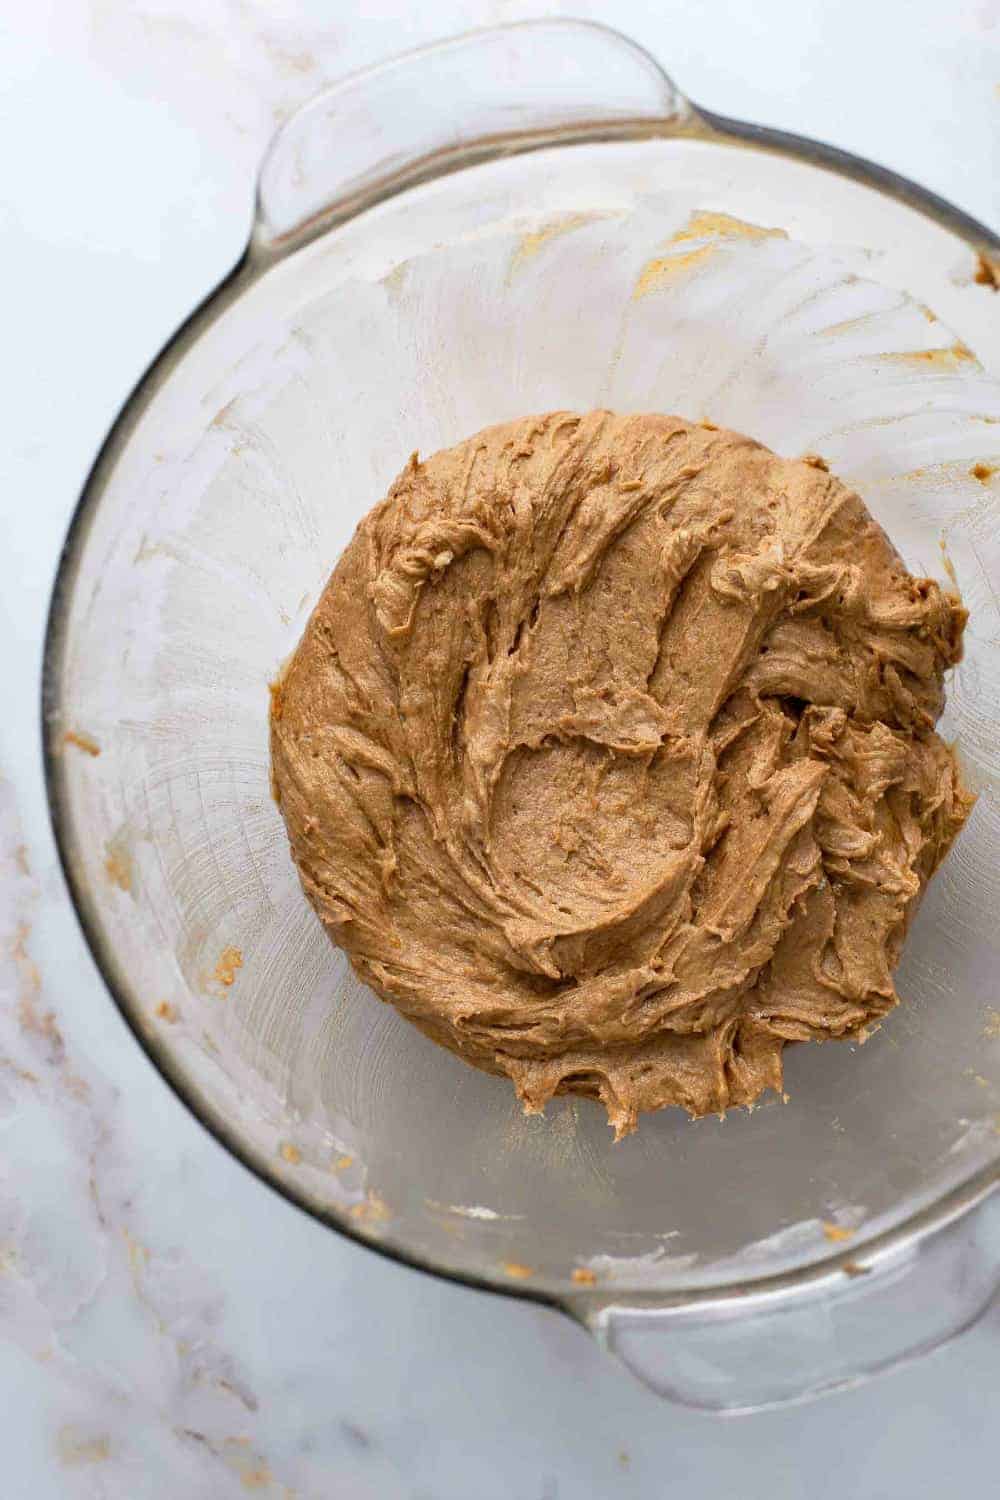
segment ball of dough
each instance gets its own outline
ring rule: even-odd
[[[970,810],[952,752],[936,734],[944,670],[959,659],[965,611],[932,581],[912,577],[860,499],[814,460],[786,461],[745,436],[671,416],[557,412],[493,427],[422,462],[415,455],[343,553],[273,699],[273,779],[305,893],[359,975],[425,1033],[475,1066],[510,1077],[528,1111],[565,1091],[600,1098],[618,1135],[631,1131],[640,1112],[678,1104],[695,1116],[745,1104],[780,1086],[786,1042],[859,1037],[898,1002],[892,976],[911,911]]]

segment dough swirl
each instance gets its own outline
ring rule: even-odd
[[[953,755],[936,733],[944,670],[959,659],[965,611],[933,581],[912,578],[860,499],[815,461],[786,461],[748,438],[674,416],[552,413],[493,427],[421,463],[415,455],[343,553],[273,699],[273,778],[305,893],[360,976],[428,1035],[480,1068],[510,1076],[526,1108],[536,1112],[557,1091],[599,1096],[618,1135],[633,1129],[639,1112],[677,1104],[696,1115],[750,1102],[782,1083],[782,1050],[787,1042],[860,1036],[898,1002],[892,977],[910,913],[970,810]]]

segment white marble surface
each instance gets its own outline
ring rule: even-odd
[[[913,175],[993,225],[1000,223],[1000,2],[963,0],[947,9],[927,0],[689,4],[679,0],[534,5],[516,0],[430,0],[422,6],[302,0],[39,0],[0,19],[4,159],[0,227],[6,293],[2,349],[4,587],[0,594],[6,709],[0,719],[0,1401],[4,1419],[0,1491],[5,1497],[218,1500],[247,1493],[303,1500],[553,1500],[557,1497],[711,1495],[919,1500],[956,1490],[990,1493],[1000,1457],[1000,1310],[945,1352],[869,1387],[801,1409],[721,1424],[659,1404],[553,1312],[444,1285],[339,1240],[266,1191],[206,1136],[151,1070],[106,998],[69,908],[48,826],[40,768],[36,697],[47,593],[70,510],[95,447],[136,376],[175,324],[236,257],[248,227],[253,171],[274,124],[328,80],[389,53],[473,24],[557,11],[614,20],[665,59],[686,91],[713,108],[837,141]]]

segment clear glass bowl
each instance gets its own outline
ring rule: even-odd
[[[695,110],[639,48],[601,27],[544,21],[475,34],[351,79],[309,105],[280,132],[262,168],[255,229],[243,260],[155,361],[112,430],[75,514],[54,593],[44,680],[45,745],[54,824],[78,914],[113,997],[156,1065],[211,1131],[262,1178],[336,1229],[409,1263],[490,1289],[546,1299],[576,1316],[657,1390],[694,1405],[732,1411],[792,1400],[856,1379],[941,1341],[983,1309],[1000,1270],[1000,1086],[998,800],[1000,389],[984,368],[1000,366],[1000,301],[983,282],[999,241],[952,208],[865,162]],[[269,787],[267,694],[352,529],[415,448],[427,452],[530,410],[598,407],[681,412],[747,431],[783,453],[819,452],[862,493],[915,570],[956,576],[971,612],[967,656],[951,684],[946,732],[957,736],[980,803],[913,927],[898,982],[906,1000],[869,1044],[788,1049],[787,1096],[719,1122],[664,1111],[617,1147],[597,1105],[560,1099],[540,1118],[524,1118],[507,1082],[475,1072],[430,1043],[364,989],[321,930],[302,896]]]

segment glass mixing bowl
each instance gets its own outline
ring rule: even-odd
[[[44,679],[45,750],[55,830],[79,917],[112,995],[156,1066],[211,1131],[263,1179],[336,1230],[408,1263],[485,1288],[549,1301],[577,1318],[657,1390],[693,1405],[735,1411],[793,1400],[864,1376],[942,1340],[977,1316],[995,1290],[1000,1262],[1000,999],[1000,727],[996,721],[1000,678],[1000,386],[1000,300],[988,283],[1000,241],[952,208],[873,166],[802,141],[706,115],[683,99],[648,55],[603,27],[545,21],[474,34],[355,77],[308,105],[279,132],[262,168],[254,233],[241,263],[174,338],[139,385],[106,442],[74,517],[54,593]],[[268,686],[296,642],[340,549],[406,459],[528,411],[600,407],[677,412],[747,431],[784,454],[818,452],[863,495],[914,569],[956,578],[971,612],[966,659],[952,677],[945,733],[957,736],[979,805],[915,922],[898,979],[905,1001],[867,1045],[789,1048],[786,1097],[719,1121],[663,1111],[615,1146],[599,1106],[567,1098],[526,1119],[506,1081],[475,1072],[425,1039],[360,984],[305,904],[268,783]]]

